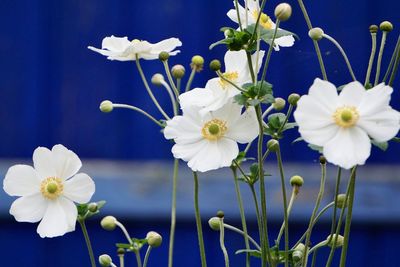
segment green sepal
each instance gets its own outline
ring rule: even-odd
[[[372,145],[376,146],[378,148],[383,151],[386,151],[387,150],[389,146],[388,142],[378,142],[372,139],[371,140]]]
[[[214,47],[218,45],[223,44],[227,45],[228,49],[232,51],[239,51],[243,49],[250,51],[254,50],[254,45],[251,47],[248,46],[249,41],[251,37],[251,34],[247,31],[238,31],[232,28],[228,27],[223,27],[222,26],[221,31],[226,32],[224,31],[229,30],[231,32],[230,36],[229,36],[210,45],[209,48],[210,50],[214,48]]]
[[[261,251],[257,250],[247,249],[240,249],[242,250],[238,250],[234,253],[237,255],[238,254],[246,253],[253,257],[260,258],[261,258]]]
[[[143,239],[131,238],[133,244],[125,243],[116,243],[117,248],[122,248],[127,250],[128,251],[132,252],[136,252],[140,250],[143,246],[147,244],[147,240],[145,239]]]
[[[394,137],[390,140],[398,143],[400,143],[400,138],[398,137]]]
[[[93,216],[99,213],[100,213],[100,209],[106,204],[106,201],[102,200],[97,202],[93,202],[82,204],[78,204],[76,205],[78,213],[77,220],[80,221],[84,221],[84,220]],[[91,212],[88,207],[90,203],[96,203],[97,205],[97,209],[95,212]]]

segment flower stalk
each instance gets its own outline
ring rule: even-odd
[[[91,243],[86,226],[85,221],[84,219],[78,219],[78,221],[81,227],[83,235],[84,235],[85,240],[89,255],[91,264],[92,267],[96,267],[96,260],[95,260],[93,251]]]
[[[177,187],[178,174],[179,166],[179,159],[174,159],[173,181],[173,182],[172,191],[171,215],[170,232],[169,246],[168,261],[168,267],[172,267],[173,265],[173,260],[174,242],[175,238],[176,218],[176,207]]]
[[[199,190],[198,177],[197,172],[193,172],[194,182],[194,199],[195,213],[197,230],[199,247],[201,260],[201,265],[202,267],[206,267],[207,266],[205,250],[204,246],[204,242],[202,228],[202,224],[200,212],[199,207],[199,200],[198,196]]]

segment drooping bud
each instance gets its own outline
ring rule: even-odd
[[[337,197],[336,206],[341,209],[345,208],[346,206],[347,208],[347,202],[345,207],[346,198],[346,194],[339,194]]]
[[[278,5],[277,5],[274,12],[275,17],[281,21],[285,21],[289,19],[290,18],[292,13],[292,9],[290,5],[287,3],[282,3]]]
[[[210,69],[213,71],[219,71],[221,68],[221,64],[219,60],[215,59],[211,61],[210,64]]]
[[[161,245],[162,241],[162,236],[158,233],[154,231],[151,231],[147,233],[146,238],[147,241],[150,247],[151,246],[153,248],[159,247]]]
[[[391,22],[387,21],[382,21],[384,22],[380,23],[379,28],[380,26],[380,30],[387,32],[389,32],[393,30],[393,24]]]
[[[297,175],[295,175],[291,177],[290,182],[291,186],[295,186],[300,187],[304,184],[304,180],[301,176]]]
[[[162,51],[164,52],[160,52],[159,57],[159,58],[161,61],[165,61],[168,60],[168,59],[170,56],[168,52]]]
[[[100,111],[104,113],[108,113],[112,111],[113,109],[113,104],[112,102],[108,100],[103,100],[105,101],[102,101],[99,107]]]
[[[93,213],[98,211],[98,207],[97,203],[93,202],[88,205],[88,210]]]
[[[101,266],[106,267],[111,266],[112,260],[110,256],[106,254],[103,254],[99,256],[99,262]]]
[[[302,260],[304,254],[305,246],[303,243],[298,244],[296,247],[295,247],[293,252],[292,257],[295,262],[298,262]]]
[[[323,30],[321,28],[315,27],[317,28],[312,28],[308,33],[309,37],[313,40],[318,41],[322,39],[324,34]]]
[[[151,79],[151,81],[154,85],[161,86],[163,81],[164,81],[164,76],[162,74],[158,73],[157,73],[153,75]]]
[[[293,106],[296,106],[299,99],[300,99],[300,95],[295,93],[293,93],[289,95],[288,100],[289,104]]]
[[[286,101],[282,98],[278,98],[280,97],[276,98],[275,97],[275,102],[272,104],[274,109],[277,111],[280,111],[284,109],[286,104]]]
[[[271,152],[275,152],[278,151],[279,147],[279,141],[278,141],[274,139],[270,139],[267,143],[267,147]]]
[[[220,218],[217,217],[213,217],[209,219],[208,223],[211,229],[215,231],[219,231],[220,229]]]
[[[176,79],[181,79],[185,74],[185,70],[184,66],[180,65],[174,65],[171,70],[172,76]]]
[[[100,223],[103,229],[110,231],[114,230],[116,228],[116,224],[117,220],[115,217],[111,216],[107,216],[103,218]]]
[[[379,29],[380,28],[376,25],[370,25],[369,28],[370,33],[377,33]]]
[[[330,234],[326,239],[327,241],[331,241],[327,244],[330,248],[331,247],[334,245],[335,241],[336,237],[337,238],[335,247],[337,248],[343,246],[344,241],[344,237],[340,235],[333,234],[332,237]]]

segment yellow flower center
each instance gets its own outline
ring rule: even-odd
[[[226,72],[221,75],[225,78],[225,79],[230,81],[234,83],[238,78],[239,77],[239,73],[236,71],[232,71],[234,72]],[[220,81],[219,81],[222,88],[225,89],[226,86],[229,85],[229,82],[225,81],[224,79],[220,78]]]
[[[227,131],[226,122],[218,119],[214,119],[205,123],[201,131],[204,138],[214,141],[217,140],[223,136],[224,136],[225,132]]]
[[[272,29],[272,21],[271,21],[269,16],[264,13],[261,13],[260,20],[259,22],[262,27],[266,29]],[[256,11],[254,11],[253,13],[253,17],[257,22],[257,20],[259,13]]]
[[[59,197],[63,192],[64,187],[61,179],[56,177],[48,177],[42,181],[40,188],[40,190],[43,196],[48,199],[53,200]]]
[[[333,115],[334,120],[337,125],[341,127],[346,128],[351,127],[355,125],[359,118],[359,114],[355,106],[344,106],[336,109],[335,113]]]
[[[136,43],[140,43],[140,40],[138,39],[133,39],[131,42],[131,43],[136,44]]]

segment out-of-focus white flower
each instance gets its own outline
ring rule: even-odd
[[[180,95],[179,99],[182,109],[185,109],[185,107],[195,105],[203,108],[199,111],[203,114],[219,109],[228,102],[231,101],[234,96],[240,93],[240,91],[228,82],[218,77],[219,78],[213,78],[209,80],[204,88],[196,88]],[[225,71],[222,76],[239,87],[252,81],[246,54],[244,50],[239,51],[227,51],[224,57]],[[261,50],[257,59],[257,54],[255,53],[251,56],[253,64],[253,69],[257,74],[261,67],[263,57],[265,52]]]
[[[247,10],[247,20],[248,26],[256,23],[260,10],[259,1],[247,0],[248,7]],[[286,35],[288,36],[283,36],[275,39],[274,44],[274,49],[279,52],[280,48],[278,47],[290,47],[294,45],[295,38],[291,35]],[[275,24],[269,16],[264,13],[261,13],[259,24],[262,28],[269,30],[277,28]],[[246,9],[238,3],[239,13],[240,19],[243,27],[246,27],[245,23],[246,21]],[[237,15],[236,9],[232,9],[228,11],[227,15],[233,22],[239,23]],[[235,5],[235,1],[233,1],[234,7]]]
[[[294,113],[294,117],[299,126],[299,131],[304,140],[309,143],[323,148],[323,153],[328,161],[343,168],[348,169],[356,165],[360,165],[364,164],[370,154],[371,146],[371,139],[377,142],[384,142],[390,140],[398,133],[400,126],[400,113],[390,107],[389,103],[392,91],[391,87],[380,84],[367,91],[359,82],[352,82],[346,85],[342,90],[339,95],[335,86],[329,82],[318,79],[316,79],[310,89],[308,94],[301,97],[297,104],[297,108]]]
[[[132,61],[136,60],[136,54],[140,58],[148,60],[158,59],[159,54],[162,52],[168,52],[171,56],[175,55],[181,51],[177,50],[173,51],[176,47],[178,47],[182,45],[181,41],[177,38],[170,38],[159,42],[154,44],[150,43],[146,41],[135,40],[129,41],[127,37],[118,37],[113,36],[109,37],[105,37],[102,42],[102,50],[88,45],[88,49],[99,53],[105,56],[110,60],[127,61]]]
[[[203,172],[229,166],[231,165],[232,160],[236,158],[239,152],[238,143],[246,143],[250,142],[256,138],[258,134],[258,125],[256,115],[253,108],[249,108],[242,114],[242,107],[235,103],[229,102],[219,109],[213,112],[209,112],[203,116],[199,113],[199,107],[193,106],[189,106],[184,109],[182,116],[175,116],[172,120],[168,121],[164,133],[165,139],[174,139],[175,143],[172,149],[173,157],[182,159],[188,162],[188,166],[194,171],[198,171]]]
[[[83,164],[75,153],[69,150],[62,145],[55,145],[52,150],[42,147],[38,147],[33,154],[33,161],[34,167],[27,165],[15,165],[9,168],[3,182],[3,188],[5,192],[11,196],[18,196],[20,197],[11,204],[10,213],[18,222],[36,222],[41,221],[37,229],[38,234],[42,237],[54,237],[63,235],[68,232],[74,231],[77,217],[77,209],[74,202],[81,203],[87,203],[95,192],[95,185],[93,181],[87,174],[81,173],[77,173]]]

